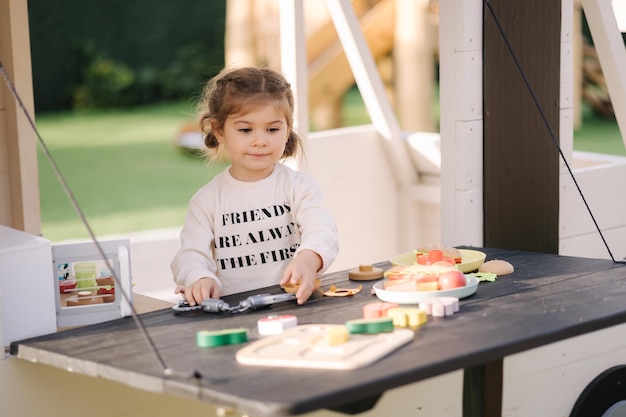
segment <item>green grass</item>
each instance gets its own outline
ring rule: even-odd
[[[96,235],[116,234],[158,228],[177,227],[182,224],[188,200],[197,189],[212,178],[224,166],[209,166],[203,159],[186,155],[174,145],[174,140],[180,128],[192,119],[193,107],[187,103],[173,103],[134,109],[83,113],[66,113],[41,115],[36,118],[37,127],[53,158]],[[44,237],[53,241],[88,237],[88,234],[39,146],[39,169],[42,229]]]
[[[582,116],[582,126],[574,131],[574,149],[576,150],[601,153],[615,155],[626,156],[626,149],[618,126],[616,120],[599,117],[593,114],[589,107],[584,104]]]
[[[39,131],[92,228],[97,236],[120,234],[157,228],[180,227],[183,222],[188,201],[194,192],[224,168],[224,165],[210,166],[201,158],[186,155],[173,143],[181,127],[193,119],[193,106],[189,103],[171,103],[131,109],[81,113],[38,114],[36,122]],[[88,237],[87,231],[66,196],[50,165],[39,148],[39,168],[42,224],[43,236],[53,241]],[[574,149],[618,155],[626,154],[616,121],[598,118],[585,107],[582,128],[575,132]],[[358,92],[355,88],[344,99],[344,126],[371,123]]]

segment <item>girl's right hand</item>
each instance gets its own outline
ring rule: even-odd
[[[175,294],[182,294],[185,300],[192,306],[201,304],[203,300],[210,298],[219,299],[221,296],[220,289],[216,281],[208,277],[204,277],[197,280],[190,285],[186,286],[187,287],[180,286],[175,289]]]

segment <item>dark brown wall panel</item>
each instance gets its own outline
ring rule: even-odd
[[[559,155],[558,150],[524,80],[525,76],[558,143],[559,118],[561,0],[493,0],[484,6],[484,246],[558,254],[559,174]],[[523,71],[522,75],[496,23],[497,19]],[[496,19],[491,14],[489,4],[495,13]]]

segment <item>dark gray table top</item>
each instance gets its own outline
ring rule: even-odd
[[[475,295],[461,300],[460,313],[444,318],[432,318],[417,331],[413,341],[371,365],[351,371],[293,369],[240,365],[234,357],[241,344],[203,350],[196,346],[196,332],[200,330],[217,330],[244,327],[250,330],[250,342],[258,339],[257,320],[270,314],[295,314],[300,324],[324,323],[339,324],[362,316],[362,306],[378,299],[369,291],[376,281],[349,281],[348,270],[323,276],[322,287],[326,288],[332,283],[339,287],[352,288],[363,283],[363,291],[352,297],[327,297],[317,294],[301,307],[291,301],[277,304],[270,307],[236,314],[195,312],[178,315],[167,309],[140,315],[141,319],[167,367],[177,372],[168,375],[131,318],[121,319],[16,342],[11,345],[11,354],[88,375],[106,378],[147,390],[195,398],[218,405],[228,406],[257,417],[300,414],[322,408],[341,409],[371,405],[386,390],[452,371],[477,366],[519,352],[621,323],[626,322],[626,267],[613,261],[475,247],[487,254],[487,259],[505,259],[515,266],[514,274],[499,277],[495,282],[481,282]],[[232,306],[250,293],[225,298]],[[255,292],[282,293],[279,287],[273,287]],[[384,262],[376,265],[387,269],[391,264]],[[188,373],[197,377],[184,377]]]

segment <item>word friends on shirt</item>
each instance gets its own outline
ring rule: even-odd
[[[252,222],[285,215],[291,212],[291,208],[287,203],[280,205],[275,205],[265,208],[248,210],[241,212],[222,214],[222,226]]]

